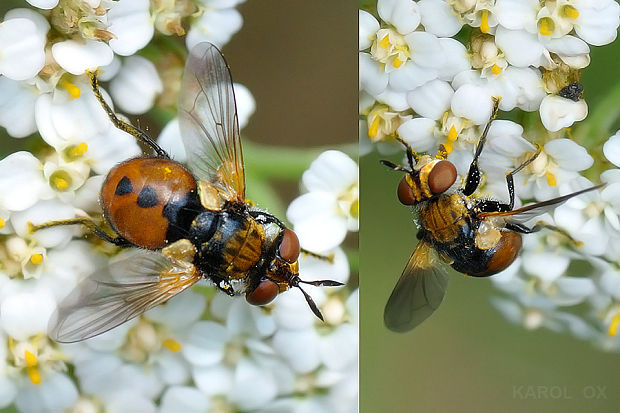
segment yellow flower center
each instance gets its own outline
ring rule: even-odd
[[[482,10],[481,17],[480,29],[482,33],[488,33],[490,28],[489,27],[489,21],[488,23],[489,18],[489,14],[488,10]]]
[[[579,14],[578,10],[571,6],[567,5],[563,7],[562,11],[563,15],[569,18],[573,19],[577,19],[579,16]]]
[[[496,64],[494,64],[491,68],[491,72],[496,75],[500,73],[501,73],[502,69]]]
[[[62,79],[59,83],[59,85],[65,89],[70,95],[72,98],[76,99],[80,97],[81,93],[80,89],[74,84],[68,80],[64,79]]]
[[[83,154],[87,152],[88,148],[88,145],[84,142],[70,148],[67,152],[67,154],[70,158],[75,159],[82,156]]]
[[[43,259],[43,256],[44,255],[36,253],[38,254],[33,254],[30,258],[30,262],[35,265],[40,265]]]
[[[553,32],[555,24],[551,18],[546,17],[539,20],[539,30],[540,34],[547,36],[552,34],[551,33]]]
[[[613,337],[614,336],[616,336],[620,322],[620,312],[618,312],[613,318],[611,322],[608,330],[608,334]]]
[[[167,338],[162,341],[162,345],[171,351],[175,353],[181,350],[181,346],[180,343],[175,340],[171,338]]]
[[[6,225],[6,223],[4,219],[0,218],[0,229],[4,228]]]
[[[547,184],[550,186],[556,186],[557,184],[557,180],[554,174],[548,171],[544,173],[547,181]]]
[[[51,186],[56,190],[62,192],[67,190],[71,185],[72,180],[69,174],[66,171],[58,170],[51,174],[49,181]]]

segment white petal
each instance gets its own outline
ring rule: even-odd
[[[45,34],[41,35],[41,30],[32,20],[25,18],[13,18],[0,23],[0,73],[14,80],[25,80],[34,77],[42,68],[45,62]]]
[[[311,251],[320,252],[330,249],[340,244],[345,238],[347,231],[347,222],[345,217],[338,215],[339,208],[336,198],[332,195],[322,192],[312,192],[303,195],[292,201],[287,210],[287,219],[293,223],[295,231],[299,238],[302,247]]]
[[[511,30],[519,30],[524,29],[533,32],[536,28],[537,15],[539,4],[538,0],[497,0],[493,11],[500,25]]]
[[[590,62],[588,45],[582,40],[573,36],[568,35],[555,39],[551,39],[545,42],[545,46],[549,51],[557,54],[563,61],[571,66],[571,67],[580,68],[586,67]]]
[[[59,0],[27,0],[28,3],[35,7],[48,10],[54,8],[58,4]]]
[[[219,47],[223,47],[238,30],[242,27],[243,19],[240,12],[233,8],[228,9],[214,10],[208,10],[203,13],[199,20],[193,23],[186,37],[186,45],[190,51],[196,44],[205,41],[211,42]]]
[[[177,386],[168,388],[162,397],[160,411],[162,413],[176,413],[180,412],[195,413],[199,413],[208,411],[210,407],[210,402],[204,394],[194,387],[184,386]]]
[[[107,14],[110,24],[108,30],[116,36],[108,42],[114,53],[124,56],[128,56],[133,54],[147,45],[153,36],[154,32],[153,23],[149,11],[150,4],[149,0],[121,0],[112,4],[114,5]]]
[[[235,370],[235,385],[230,393],[230,398],[235,401],[235,405],[242,411],[246,411],[259,410],[276,397],[277,393],[277,387],[273,377],[270,371],[265,371],[255,363],[247,359],[242,359]]]
[[[239,128],[242,129],[248,124],[250,117],[254,114],[256,107],[256,102],[252,94],[249,89],[245,86],[239,83],[235,83],[233,84],[237,109],[237,114],[238,118]]]
[[[588,153],[586,149],[573,141],[565,138],[555,139],[545,144],[544,148],[545,152],[550,156],[564,169],[574,171],[578,171],[587,169],[593,164],[594,160]]]
[[[389,83],[390,87],[397,92],[407,92],[425,84],[425,83],[438,77],[438,70],[433,68],[423,67],[418,65],[412,61],[406,61],[399,69],[394,71],[389,74]]]
[[[26,413],[55,412],[59,412],[64,411],[73,405],[77,400],[78,396],[78,392],[75,385],[71,379],[64,374],[60,373],[54,373],[42,380],[40,387],[29,383],[21,388],[15,402],[20,411]]]
[[[182,141],[178,118],[175,118],[169,122],[168,122],[157,139],[158,143],[171,157],[173,159],[179,162],[185,162],[187,158],[184,146]]]
[[[421,16],[421,20],[422,24],[427,31],[434,34],[439,37],[452,37],[460,31],[462,25],[457,18],[452,8],[447,2],[440,0],[420,0],[418,4]]]
[[[551,283],[554,281],[564,273],[570,264],[570,260],[567,256],[546,252],[535,253],[525,252],[522,254],[523,262],[523,267],[528,273],[536,276],[545,283]]]
[[[105,66],[111,63],[113,58],[113,53],[109,46],[102,42],[87,40],[84,43],[73,40],[66,40],[66,41],[55,43],[52,47],[52,54],[56,62],[64,69],[70,73],[76,75],[82,74],[87,70],[94,70],[101,66]]]
[[[7,376],[3,375],[4,376],[0,376],[0,408],[4,408],[12,403],[16,396],[18,391],[15,384],[13,380]],[[7,339],[4,336],[3,339]]]
[[[606,158],[616,166],[620,167],[620,131],[619,131],[607,140],[603,146],[603,151]]]
[[[206,301],[204,295],[190,291],[179,295],[168,301],[166,306],[158,306],[148,311],[144,316],[149,319],[168,326],[173,331],[188,327],[199,319],[203,312],[206,306]]]
[[[549,95],[542,100],[540,108],[540,113],[541,121],[547,130],[554,132],[558,131],[563,128],[571,126],[574,122],[583,120],[587,116],[588,110],[587,104],[584,100],[574,101],[553,95]]]
[[[194,368],[192,374],[196,386],[205,394],[209,397],[217,395],[227,394],[234,384],[233,377],[233,373],[231,369],[222,364],[218,364],[213,366],[201,366]]]
[[[378,63],[374,61],[369,53],[360,52],[358,56],[360,88],[372,95],[377,95],[383,92],[387,86],[389,77],[380,67]]]
[[[533,68],[519,68],[510,66],[504,71],[503,78],[503,83],[510,88],[515,90],[515,105],[521,109],[527,111],[533,111],[539,109],[542,99],[547,95],[542,86],[542,77],[539,71]],[[502,94],[502,100],[500,103],[500,109],[507,111],[513,109],[502,106],[505,100],[505,94]]]
[[[407,93],[404,91],[396,91],[388,86],[382,93],[375,95],[376,100],[389,106],[392,110],[397,111],[404,111],[409,108],[406,97],[407,97]]]
[[[320,154],[311,164],[308,170],[304,172],[302,179],[304,186],[310,191],[324,191],[339,194],[347,189],[358,180],[358,166],[349,156],[342,152],[335,150],[329,150]]]
[[[42,197],[50,197],[52,194],[47,182],[43,176],[41,162],[29,152],[21,151],[12,154],[0,161],[0,208],[11,211],[22,211],[32,206]]]
[[[379,23],[373,15],[363,10],[359,10],[358,16],[359,28],[359,50],[364,50],[370,47],[377,31],[380,29]]]
[[[29,209],[15,213],[11,217],[11,221],[17,234],[24,238],[36,240],[41,246],[49,248],[67,243],[77,231],[82,230],[77,226],[59,226],[38,231],[33,234],[30,234],[27,223],[41,224],[53,220],[67,219],[75,217],[75,208],[71,205],[66,204],[56,200],[46,200],[37,203]]]
[[[163,85],[155,67],[152,62],[140,56],[129,56],[124,60],[122,68],[118,75],[114,78],[110,84],[110,92],[114,100],[121,109],[130,114],[143,114],[153,106],[156,96],[163,91]]]
[[[277,331],[273,339],[273,343],[274,347],[282,357],[284,357],[295,371],[302,374],[310,372],[319,366],[320,362],[319,353],[319,338],[316,332],[312,329],[295,331],[283,330]],[[299,351],[300,344],[304,349],[303,353]]]
[[[418,65],[428,68],[440,69],[445,64],[446,60],[440,41],[436,36],[430,33],[417,31],[409,34],[404,37],[412,51],[411,59]]]
[[[438,144],[434,136],[434,130],[436,126],[436,122],[434,120],[426,118],[415,118],[405,121],[397,130],[400,137],[401,137],[410,144],[415,151],[420,152],[429,152],[435,150]]]
[[[480,87],[474,85],[466,84],[457,89],[452,99],[451,106],[452,111],[455,115],[469,119],[477,125],[483,124],[489,121],[491,114],[493,103],[489,92],[486,88]]]
[[[597,46],[608,44],[612,42],[616,39],[620,17],[620,6],[615,0],[605,0],[594,2],[595,4],[586,3],[586,7],[578,7],[579,15],[575,22],[575,30],[578,36],[590,44]]]
[[[377,11],[382,20],[391,24],[396,28],[399,33],[406,34],[411,32],[416,29],[420,22],[420,15],[417,3],[411,0],[378,0],[377,5]]]
[[[471,65],[467,57],[467,51],[464,45],[455,39],[447,38],[441,38],[439,41],[441,47],[442,53],[445,57],[445,62],[440,65],[438,75],[443,80],[451,81],[456,74],[471,69]]]
[[[500,26],[497,28],[495,40],[499,48],[503,51],[508,62],[513,65],[518,67],[537,66],[544,51],[543,47],[538,41],[537,35],[522,31],[507,30]]]
[[[49,291],[42,291],[35,290],[31,291],[17,292],[5,298],[0,305],[0,318],[3,330],[10,336],[18,340],[26,340],[37,334],[46,333],[49,319],[56,308],[56,301]]]
[[[208,321],[204,321],[195,324],[192,328],[185,345],[182,350],[184,356],[192,365],[207,366],[215,364],[221,361],[224,355],[225,346],[228,339],[229,335],[225,327],[214,322]]]
[[[15,81],[5,76],[0,76],[0,123],[7,131],[11,136],[20,138],[28,136],[36,131],[35,114],[35,104],[37,97],[37,93],[33,87],[24,83]]]

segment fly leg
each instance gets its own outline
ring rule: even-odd
[[[97,74],[98,76],[98,71],[92,71],[88,70],[87,74],[90,80],[91,87],[95,96],[116,128],[117,128],[130,134],[135,137],[138,141],[148,146],[161,158],[170,159],[169,155],[154,141],[142,130],[118,118],[113,110],[105,101],[99,88]]]
[[[479,157],[486,142],[488,132],[493,120],[496,118],[499,107],[500,98],[496,97],[493,97],[493,105],[491,117],[484,130],[478,142],[474,156],[469,169],[464,189],[463,190],[464,195],[469,196],[475,192],[480,182],[481,175],[478,164]]]
[[[301,248],[300,251],[302,254],[324,261],[328,262],[333,265],[334,259],[334,255],[335,254],[331,253],[328,255],[324,255],[312,252],[308,250]]]
[[[568,239],[577,249],[583,246],[583,242],[576,240],[565,230],[554,225],[549,224],[543,221],[539,221],[531,228],[519,223],[506,223],[505,228],[511,231],[526,234],[537,232],[543,229],[548,229],[558,233],[562,235]]]
[[[396,137],[396,140],[400,142],[404,147],[405,145],[407,159],[409,167],[408,169],[400,165],[398,165],[386,160],[379,161],[384,165],[394,170],[405,172],[412,174],[414,169],[415,164],[417,164],[419,157],[418,155],[406,141],[399,137]]]
[[[535,153],[518,167],[511,171],[506,174],[506,178],[509,195],[509,211],[514,208],[514,201],[515,197],[514,190],[514,184],[513,175],[514,175],[530,164],[538,157],[541,152],[540,146]]]
[[[133,245],[121,236],[113,236],[109,234],[101,228],[93,221],[89,218],[85,217],[79,217],[77,218],[51,221],[41,224],[34,224],[30,222],[28,224],[28,229],[31,234],[37,231],[44,229],[58,226],[75,225],[83,225],[96,236],[106,241],[118,246],[124,247]]]

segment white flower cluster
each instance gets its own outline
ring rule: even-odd
[[[615,0],[378,0],[375,10],[359,11],[360,135],[369,151],[375,142],[379,149],[393,148],[396,135],[408,142],[415,151],[434,153],[443,144],[461,176],[466,175],[477,142],[491,114],[493,97],[500,97],[499,111],[512,111],[527,121],[528,129],[512,121],[499,119],[492,123],[480,161],[484,174],[482,187],[475,195],[508,201],[505,174],[518,166],[540,147],[541,152],[536,160],[514,177],[518,208],[525,201],[541,201],[594,185],[580,174],[595,163],[588,150],[572,140],[568,127],[586,118],[588,111],[579,79],[581,71],[590,64],[589,47],[605,45],[615,40],[620,20],[620,6]],[[608,348],[620,349],[620,339],[612,339],[620,323],[620,169],[614,168],[603,173],[600,179],[608,185],[603,189],[571,200],[543,219],[562,228],[583,246],[579,247],[565,235],[545,230],[537,234],[525,235],[522,256],[502,274],[492,277],[496,284],[512,298],[494,301],[509,319],[529,327],[543,326],[604,342]],[[620,140],[616,135],[605,143],[604,154],[616,167],[620,164]],[[588,315],[575,315],[575,305],[588,303]]]
[[[148,47],[156,36],[185,35],[188,48],[204,40],[222,47],[243,24],[236,6],[244,0],[27,0],[35,9],[20,8],[9,11],[0,23],[0,126],[17,139],[38,133],[41,137],[32,150],[12,153],[0,161],[0,409],[14,404],[21,413],[125,411],[153,412],[314,411],[354,412],[357,400],[357,291],[350,295],[346,288],[307,287],[327,321],[318,323],[299,291],[286,292],[267,308],[250,307],[244,300],[215,294],[212,288],[197,287],[110,332],[78,344],[60,345],[47,338],[47,324],[58,303],[84,278],[103,265],[117,249],[104,242],[74,238],[84,232],[77,226],[57,227],[30,233],[27,224],[84,216],[100,216],[99,191],[109,169],[119,162],[142,154],[133,137],[113,126],[91,90],[85,71],[100,68],[100,80],[109,82],[110,97],[103,91],[106,99],[127,114],[141,114],[150,110],[156,101],[179,89],[165,73],[182,70],[182,62],[166,62],[163,68],[134,53]],[[325,235],[324,244],[300,241],[334,257],[332,264],[310,256],[301,257],[301,276],[304,280],[331,279],[347,282],[350,266],[340,246],[344,233]],[[357,213],[357,175],[332,192],[336,206]],[[235,84],[242,127],[254,110],[254,100],[247,89]],[[178,124],[171,121],[161,137],[178,149]],[[350,158],[344,168],[350,172]]]

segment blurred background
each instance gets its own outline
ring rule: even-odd
[[[605,353],[587,342],[545,330],[526,331],[523,327],[510,324],[489,302],[491,297],[502,294],[492,286],[490,279],[469,278],[451,270],[450,285],[442,305],[431,317],[414,330],[404,334],[390,332],[383,325],[383,308],[417,242],[412,212],[397,201],[396,188],[401,176],[378,163],[387,157],[375,153],[361,158],[361,225],[360,237],[361,297],[360,405],[362,412],[527,412],[620,412],[620,355]],[[583,71],[584,95],[592,113],[614,86],[618,87],[618,61],[620,57],[620,42],[616,42],[604,47],[591,47],[592,65]],[[590,137],[605,140],[619,128],[619,119],[616,115],[616,124],[599,128],[613,130],[610,134]],[[400,163],[402,153],[387,158]],[[615,102],[616,113],[620,112],[620,102]]]

